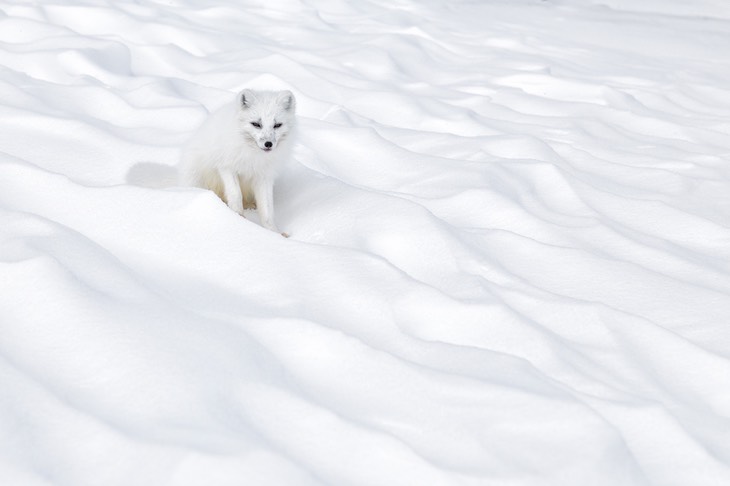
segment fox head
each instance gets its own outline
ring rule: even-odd
[[[294,127],[296,102],[294,95],[289,91],[257,91],[245,89],[238,96],[238,116],[241,130],[248,143],[265,152],[270,152],[275,150],[279,143],[286,139]]]

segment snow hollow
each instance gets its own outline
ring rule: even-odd
[[[249,485],[724,486],[730,484],[730,9],[726,1],[526,0],[461,1],[213,0],[0,0],[0,484],[16,486],[228,486]],[[156,183],[174,174],[182,146],[207,115],[243,88],[292,90],[298,99],[299,137],[292,159],[275,186],[277,224],[292,237],[285,239],[234,213],[211,192]]]

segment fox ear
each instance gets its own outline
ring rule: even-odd
[[[285,110],[290,111],[294,111],[296,106],[296,101],[294,96],[291,91],[286,90],[280,92],[278,96],[278,100]]]
[[[253,92],[249,89],[245,89],[239,93],[239,99],[241,109],[246,109],[250,107],[250,106],[253,101]]]

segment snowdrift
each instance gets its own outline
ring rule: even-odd
[[[0,483],[6,485],[142,486],[313,485],[709,486],[730,484],[730,168],[730,8],[718,1],[679,2],[571,1],[417,2],[280,0],[263,7],[246,2],[96,0],[19,2],[0,1]],[[233,213],[209,191],[172,186],[180,148],[206,115],[242,88],[291,89],[298,98],[299,140],[294,157],[276,186],[277,222],[289,240]]]

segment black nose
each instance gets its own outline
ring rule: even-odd
[[[271,148],[273,144],[271,143],[273,142],[268,141],[266,142],[264,143],[266,144],[264,144],[266,148]]]

